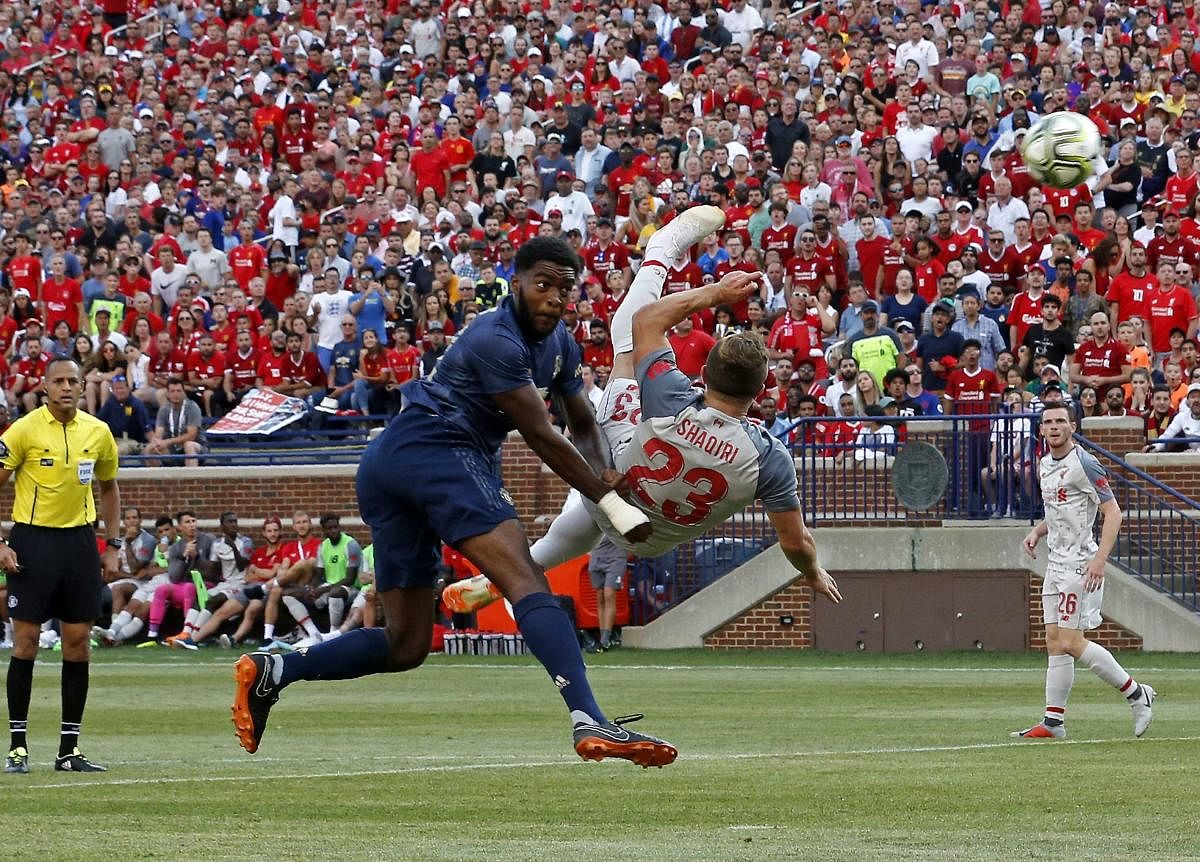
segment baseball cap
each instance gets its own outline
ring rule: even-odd
[[[852,143],[851,137],[843,135],[838,137],[835,142],[836,145],[840,146],[844,145],[849,147]]]
[[[1061,378],[1061,372],[1058,366],[1053,364],[1048,364],[1043,367],[1040,373],[1043,377],[1048,372],[1052,372],[1056,376]]]
[[[971,204],[967,201],[963,200],[958,202],[955,206],[955,211],[964,211],[972,212],[973,208]]]
[[[573,180],[574,178],[571,172],[564,170],[560,170],[556,175],[556,180],[564,179]]]
[[[1050,390],[1055,390],[1060,392],[1064,391],[1060,383],[1056,381],[1052,381],[1045,384],[1042,388],[1042,392],[1044,393]]]
[[[1122,128],[1128,125],[1137,126],[1137,121],[1130,117],[1126,117],[1121,120],[1120,125]]]
[[[1187,390],[1187,394],[1191,394],[1193,392],[1200,392],[1200,383],[1193,383],[1188,386]]]
[[[877,313],[879,312],[879,308],[878,303],[874,300],[869,299],[864,301],[860,309],[860,314],[868,312]]]
[[[953,316],[956,314],[953,300],[945,298],[936,302],[933,307],[931,313],[944,313]]]
[[[442,321],[434,320],[429,322],[426,328],[429,332],[440,331],[444,331],[444,327]]]
[[[915,332],[915,327],[909,320],[901,320],[896,323],[895,328],[896,331],[908,331]]]

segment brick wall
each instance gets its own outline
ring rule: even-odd
[[[713,649],[769,649],[773,648],[802,649],[812,647],[812,590],[796,581],[730,621],[704,638],[704,646]],[[1089,638],[1114,651],[1142,649],[1142,638],[1105,618],[1101,626],[1089,634]],[[1042,579],[1031,573],[1028,615],[1030,648],[1044,652],[1045,644],[1041,598]],[[793,615],[794,625],[788,629],[779,626],[779,616],[787,614]]]
[[[797,581],[734,619],[704,638],[704,646],[715,649],[774,648],[803,649],[812,647],[812,624],[811,613],[813,590]],[[778,618],[783,615],[792,615],[795,624],[786,628],[780,626]]]

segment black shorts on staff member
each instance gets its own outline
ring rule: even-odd
[[[89,525],[66,528],[43,527],[18,523],[13,525],[9,541],[20,562],[20,570],[8,574],[9,612],[13,619],[39,624],[48,619],[57,619],[65,623],[93,623],[100,614],[102,586],[101,565],[93,528]]]

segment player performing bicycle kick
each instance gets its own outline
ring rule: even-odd
[[[793,459],[780,440],[746,418],[747,411],[762,388],[769,368],[762,339],[752,333],[733,333],[717,341],[702,368],[703,392],[678,369],[666,333],[675,325],[701,310],[742,301],[760,290],[760,273],[732,272],[714,284],[660,298],[669,266],[689,253],[690,247],[723,226],[726,214],[717,207],[701,206],[687,210],[649,238],[644,261],[610,326],[615,350],[613,370],[597,413],[600,427],[611,449],[617,470],[627,477],[631,502],[646,514],[653,528],[650,540],[631,544],[592,503],[573,490],[545,536],[530,547],[533,559],[546,570],[588,552],[604,537],[632,555],[654,558],[700,535],[761,499],[786,557],[809,586],[836,603],[841,597],[834,579],[819,565],[814,540],[806,526],[797,494],[797,478]],[[482,575],[448,586],[442,597],[451,611],[472,612],[499,598],[499,591]]]

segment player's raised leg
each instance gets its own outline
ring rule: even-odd
[[[611,324],[611,331],[615,360],[610,379],[632,379],[634,371],[631,358],[633,347],[633,317],[638,310],[660,299],[668,267],[684,256],[692,246],[724,225],[726,213],[718,207],[703,205],[691,208],[678,215],[667,225],[654,233],[647,243],[644,260]]]

